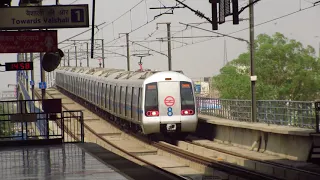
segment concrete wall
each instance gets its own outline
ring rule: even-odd
[[[308,160],[309,153],[312,146],[312,137],[309,136],[309,131],[304,132],[302,131],[291,130],[282,130],[285,128],[291,128],[287,127],[278,126],[280,132],[275,132],[277,127],[271,127],[272,131],[270,132],[265,128],[259,128],[259,124],[250,123],[251,127],[246,128],[242,126],[237,127],[235,121],[228,120],[222,119],[223,123],[218,122],[220,119],[212,121],[201,119],[197,130],[197,134],[220,143],[227,144],[268,154],[280,156],[282,158],[293,160],[306,161]],[[227,123],[233,123],[231,126],[227,125],[225,121],[230,121]],[[261,125],[268,126],[267,124],[263,124]],[[258,127],[252,127],[252,126],[256,125]],[[244,123],[242,122],[236,122],[239,123]]]

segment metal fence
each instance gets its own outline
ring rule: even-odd
[[[60,113],[48,114],[43,112],[40,108],[42,107],[41,100],[20,100],[18,101],[0,101],[0,140],[17,140],[40,139],[45,139],[62,138],[64,142],[84,142],[84,136],[83,111],[63,111]]]
[[[268,101],[264,100],[258,100],[257,103],[257,118],[256,122],[272,124],[280,125],[293,126],[307,128],[316,128],[315,107],[314,102],[309,101],[286,101],[272,100]],[[197,97],[197,103],[198,113],[233,120],[242,121],[246,121],[251,122],[251,100],[237,100],[217,99],[213,98]]]

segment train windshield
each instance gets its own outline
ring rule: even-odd
[[[157,83],[150,83],[146,85],[145,96],[145,107],[146,111],[158,110],[158,92]]]
[[[190,82],[182,82],[184,81],[180,82],[180,89],[181,99],[181,103],[182,109],[189,108],[193,108],[194,106],[194,98],[192,86]]]

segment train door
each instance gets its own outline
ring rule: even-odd
[[[167,130],[168,130],[169,126],[173,129],[171,130],[176,130],[177,126],[178,125],[174,123],[180,123],[181,121],[181,117],[180,119],[181,114],[180,89],[180,82],[174,82],[167,81],[163,82],[158,82],[158,94],[159,110],[160,120],[161,124],[165,124],[172,123],[172,125],[169,124]]]

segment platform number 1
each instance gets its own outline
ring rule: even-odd
[[[71,22],[84,22],[84,9],[71,9]]]

